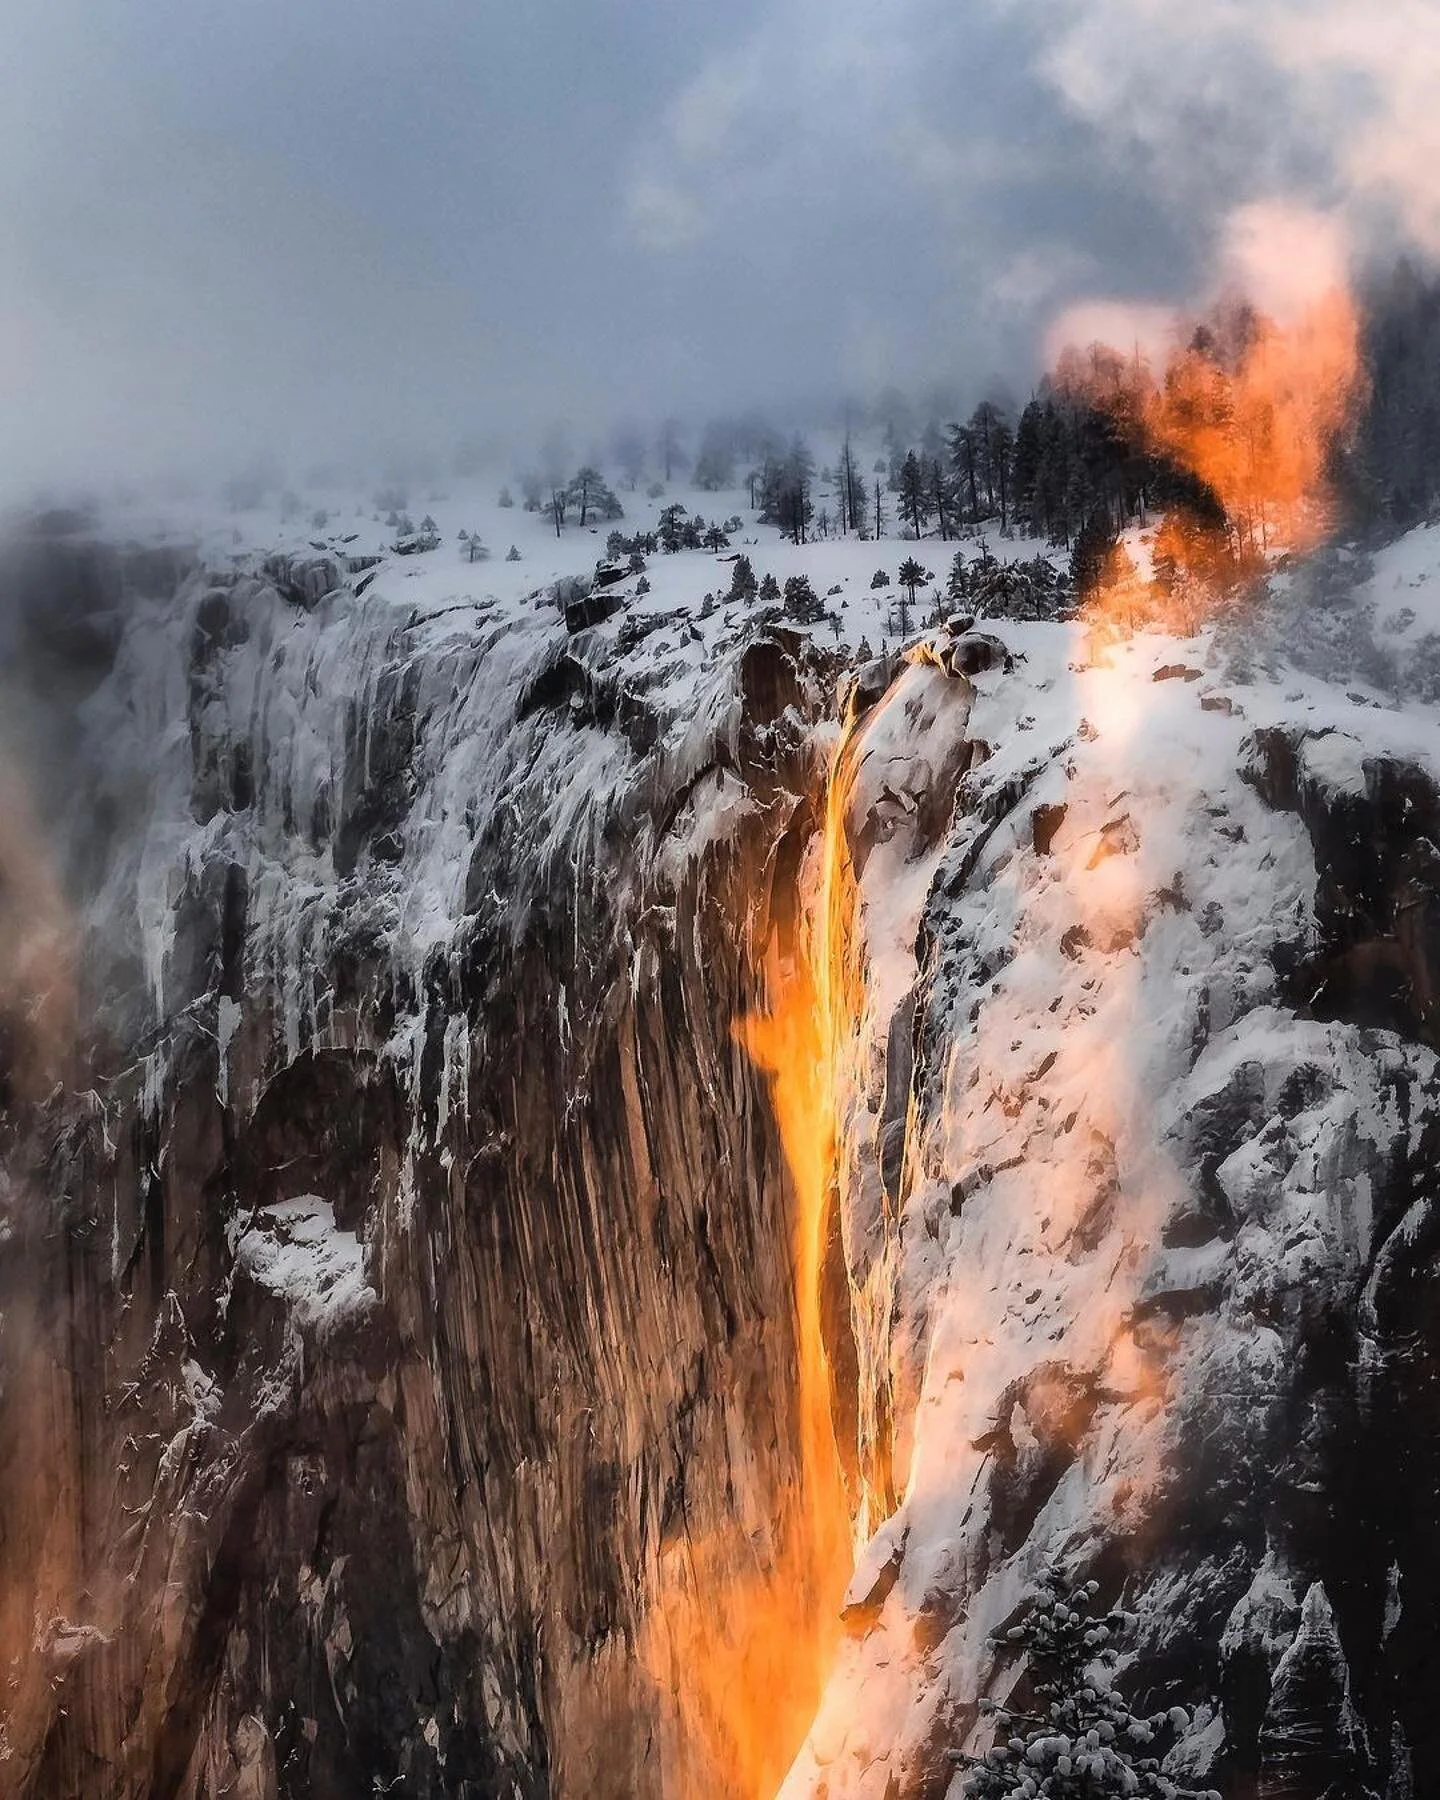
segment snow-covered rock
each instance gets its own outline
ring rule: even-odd
[[[8,1081],[0,1197],[0,1640],[5,1784],[19,1796],[352,1792],[656,1795],[723,1789],[694,1718],[745,1662],[651,1655],[668,1582],[695,1583],[705,1646],[744,1649],[747,1595],[803,1539],[790,1193],[766,1084],[736,1032],[798,953],[828,761],[841,741],[859,990],[839,1068],[838,1228],[824,1319],[862,1551],[838,1621],[843,1643],[787,1796],[937,1797],[1017,1671],[994,1642],[1053,1555],[1139,1617],[1125,1683],[1140,1704],[1197,1706],[1185,1764],[1220,1785],[1292,1781],[1286,1746],[1316,1730],[1375,1791],[1440,1781],[1427,1671],[1440,1582],[1426,1499],[1440,1484],[1433,1189],[1440,1116],[1440,735],[1410,624],[1387,624],[1377,582],[1423,591],[1420,540],[1317,576],[1314,642],[1283,643],[1308,576],[1284,576],[1272,610],[1200,638],[1093,645],[1081,626],[993,619],[849,674],[843,646],[882,625],[856,576],[875,545],[769,552],[776,572],[849,587],[848,635],[804,632],[702,596],[716,559],[658,558],[654,589],[569,632],[554,584],[589,572],[597,546],[532,542],[510,571],[435,554],[392,561],[365,520],[326,539],[154,552],[47,551],[25,578],[56,603],[15,654],[82,671],[86,699],[51,747],[62,867],[10,888],[55,979],[87,1024],[78,1044],[0,985]],[[787,1638],[765,1663],[777,1718],[809,1703],[786,1690]],[[47,836],[0,806],[4,857]],[[795,1582],[795,1657],[813,1590]]]

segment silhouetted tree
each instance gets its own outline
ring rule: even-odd
[[[929,516],[929,502],[926,490],[925,470],[913,449],[906,456],[901,466],[899,482],[899,508],[901,516],[911,527],[916,539],[922,538]]]
[[[633,492],[643,472],[645,464],[645,440],[639,429],[631,424],[625,424],[616,431],[611,452],[627,487]]]
[[[694,464],[693,478],[696,486],[708,492],[733,486],[736,456],[734,427],[727,421],[713,421],[704,428]]]
[[[657,454],[667,483],[671,481],[677,468],[685,466],[685,456],[681,445],[679,422],[672,418],[666,420],[661,427],[657,444]]]
[[[750,559],[744,554],[737,557],[732,569],[732,575],[728,596],[730,600],[748,604],[754,600],[758,591],[757,580]]]
[[[567,496],[579,509],[579,523],[582,528],[586,526],[591,515],[607,521],[623,517],[623,507],[598,470],[591,465],[585,465],[573,477],[567,489]]]
[[[1076,594],[1083,601],[1101,580],[1111,552],[1117,541],[1117,533],[1107,513],[1095,510],[1083,523],[1074,541],[1070,564],[1070,579]]]

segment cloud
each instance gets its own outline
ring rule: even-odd
[[[427,442],[443,455],[461,434],[536,440],[563,413],[581,435],[608,415],[768,404],[784,412],[849,389],[948,381],[976,394],[997,374],[1022,387],[1035,374],[1049,320],[1095,294],[1164,306],[1192,298],[1243,254],[1252,280],[1268,250],[1272,281],[1324,255],[1325,234],[1360,251],[1405,240],[1440,252],[1440,40],[1430,0],[1210,0],[1201,9],[1155,0],[903,0],[638,1],[620,10],[561,0],[541,8],[455,8],[446,0],[264,0],[209,12],[176,0],[19,0],[0,76],[0,464],[30,475],[245,455],[261,444],[292,460]]]
[[[1208,0],[1206,6],[1178,8],[1160,0],[1039,0],[1047,39],[1037,67],[1066,107],[1089,125],[1113,163],[1139,165],[1166,205],[1211,231],[1236,208],[1254,201],[1288,201],[1345,222],[1356,245],[1367,248],[1403,235],[1429,254],[1440,254],[1440,115],[1433,98],[1440,86],[1440,23],[1429,0]],[[1017,0],[997,0],[1002,12],[1015,18]]]

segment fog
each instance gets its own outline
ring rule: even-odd
[[[163,0],[14,0],[0,82],[0,487],[234,465],[261,454],[289,464],[452,447],[461,438],[529,446],[560,417],[582,434],[619,419],[760,405],[791,416],[894,385],[976,395],[998,380],[1021,392],[1035,378],[1056,319],[1083,303],[1177,305],[1206,289],[1242,220],[1314,212],[1351,258],[1440,245],[1440,23],[1428,0],[1214,0],[1198,11],[1155,0],[891,0],[743,0],[723,9],[683,0],[454,6],[446,0],[255,0],[222,9]]]

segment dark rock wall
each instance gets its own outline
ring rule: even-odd
[[[86,1027],[5,1112],[0,1417],[0,1785],[19,1800],[91,1797],[627,1795],[677,1791],[685,1734],[642,1642],[661,1551],[725,1534],[762,1562],[796,1501],[788,1185],[763,1086],[732,1029],[757,1003],[762,951],[793,900],[771,907],[770,860],[814,774],[805,738],[823,683],[795,639],[755,645],[678,704],[580,637],[557,653],[555,620],[516,630],[471,612],[435,630],[342,592],[293,608],[260,578],[130,598],[100,684],[78,713],[69,931]],[[27,1063],[26,1021],[11,1008],[10,1063]]]

